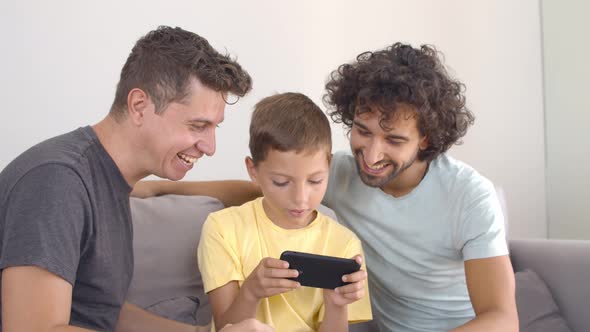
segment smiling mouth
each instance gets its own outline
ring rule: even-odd
[[[372,175],[378,175],[382,173],[387,167],[391,166],[391,163],[381,163],[375,166],[369,166],[362,158],[363,167],[366,172]]]
[[[181,153],[177,153],[178,158],[185,164],[188,166],[190,166],[194,164],[198,158],[198,157],[191,156],[180,152]]]

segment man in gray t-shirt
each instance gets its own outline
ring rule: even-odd
[[[207,328],[186,325],[155,316],[125,301],[133,269],[132,234],[129,206],[129,194],[136,182],[151,174],[174,180],[182,179],[200,156],[213,154],[215,150],[215,128],[223,119],[227,93],[244,96],[251,89],[251,79],[238,63],[214,50],[204,38],[179,28],[161,27],[139,39],[123,67],[114,102],[108,115],[96,125],[85,127],[40,143],[19,156],[0,173],[0,207],[1,331],[166,331],[196,331]],[[268,326],[249,320],[224,329],[222,331],[271,331]]]
[[[128,194],[132,190],[113,160],[105,150],[91,127],[85,127],[64,135],[50,139],[28,150],[4,169],[0,178],[0,200],[2,208],[0,231],[2,242],[0,265],[2,269],[13,266],[36,266],[60,277],[72,285],[72,309],[70,319],[72,325],[100,331],[112,330],[126,295],[133,271],[132,236]]]

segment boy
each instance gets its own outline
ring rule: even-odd
[[[292,250],[324,255],[355,258],[360,264],[362,252],[361,242],[352,232],[317,211],[327,187],[331,149],[331,134],[328,120],[316,104],[304,95],[296,93],[284,93],[265,98],[256,105],[250,127],[250,150],[252,156],[245,159],[250,178],[261,187],[263,197],[237,207],[229,208],[210,215],[204,225],[198,251],[199,266],[212,307],[216,327],[254,317],[274,327],[278,331],[348,331],[348,323],[370,320],[372,316],[366,283],[366,271],[362,270],[342,277],[349,284],[333,290],[303,287],[289,278],[297,277],[298,271],[288,269],[288,263],[277,259],[284,250]]]

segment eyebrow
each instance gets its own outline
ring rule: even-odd
[[[273,172],[271,171],[270,173],[275,176],[280,176],[285,177],[290,179],[293,177],[291,176],[277,172]],[[314,173],[307,175],[310,176],[314,176],[326,173],[329,171],[325,170],[327,171],[318,171]]]
[[[393,134],[389,134],[385,137],[388,139],[397,140],[409,141],[409,138],[406,136],[399,135]],[[370,131],[368,128],[368,127],[356,120],[353,120],[353,124],[358,127],[365,131]]]
[[[187,123],[192,124],[198,124],[213,125],[213,122],[207,119],[199,118],[195,119],[191,119],[187,121]],[[222,123],[224,120],[223,118],[218,124],[218,125]]]

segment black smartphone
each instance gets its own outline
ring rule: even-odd
[[[294,251],[286,251],[281,254],[280,259],[289,262],[289,269],[294,269],[299,271],[299,277],[290,279],[297,281],[303,286],[329,289],[333,289],[348,284],[342,281],[342,275],[350,274],[359,270],[360,266],[355,260],[336,257],[312,254]]]

